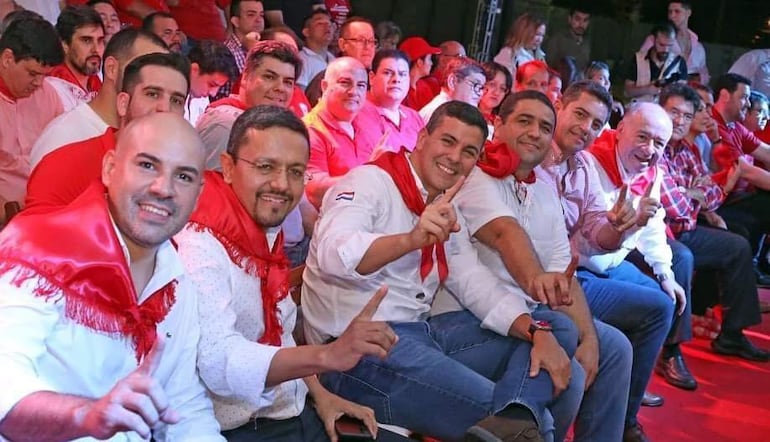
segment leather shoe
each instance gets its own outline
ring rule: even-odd
[[[661,407],[664,403],[664,397],[645,391],[641,403],[642,406],[653,407]]]
[[[764,272],[758,265],[753,268],[755,274],[758,286],[763,287],[770,287],[770,275]]]
[[[640,424],[636,423],[636,424],[626,427],[623,434],[623,442],[651,442],[646,436]]]
[[[751,361],[762,362],[770,361],[770,352],[760,349],[752,344],[743,334],[740,339],[726,338],[722,333],[718,337],[711,342],[711,347],[713,351],[719,354],[737,356]]]
[[[663,377],[671,385],[686,390],[695,390],[697,387],[697,382],[688,369],[681,354],[665,358],[661,356],[658,360],[655,368],[655,372]]]
[[[463,439],[466,442],[545,442],[537,428],[534,418],[530,419],[511,419],[501,416],[493,415],[487,417],[468,429]]]

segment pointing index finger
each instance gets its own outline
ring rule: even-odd
[[[358,315],[357,318],[363,320],[370,321],[373,317],[382,301],[386,295],[388,291],[388,286],[383,284],[372,297],[367,303]]]
[[[459,191],[464,183],[466,178],[465,176],[461,176],[459,180],[450,188],[444,192],[441,202],[450,203]]]
[[[628,186],[627,184],[623,184],[620,190],[620,192],[615,204],[613,208],[613,211],[618,211],[622,207],[625,202],[627,198]]]
[[[643,198],[650,198],[652,193],[653,188],[655,183],[655,180],[653,180],[648,183],[648,184],[643,195]]]
[[[573,277],[578,266],[578,256],[576,255],[571,255],[571,260],[567,268],[564,273],[567,278],[571,280]]]

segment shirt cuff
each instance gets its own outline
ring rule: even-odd
[[[674,279],[674,274],[672,270],[670,264],[659,263],[655,263],[652,267],[656,277],[661,276],[665,276],[669,279]]]
[[[264,396],[269,390],[265,385],[272,359],[281,347],[253,343],[259,347],[250,351],[235,351],[228,354],[227,369],[227,377],[230,391],[234,392],[239,397],[256,407],[260,407]]]
[[[347,272],[347,276],[352,276],[357,279],[362,280],[366,280],[374,278],[381,270],[381,269],[366,275],[359,274],[356,269],[366,253],[374,242],[381,237],[387,236],[384,234],[379,234],[364,232],[357,232],[339,246],[337,253],[344,268]]]
[[[526,300],[516,293],[509,292],[502,296],[498,304],[483,319],[480,327],[491,330],[501,335],[508,336],[511,327],[514,321],[522,314],[530,314],[531,312]]]

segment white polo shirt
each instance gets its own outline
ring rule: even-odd
[[[80,103],[71,110],[60,115],[51,121],[45,128],[32,147],[30,155],[30,165],[33,170],[45,155],[61,147],[80,141],[86,140],[103,134],[108,129],[108,124],[86,103]]]

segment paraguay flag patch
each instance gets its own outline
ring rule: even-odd
[[[352,201],[354,197],[355,193],[356,192],[350,191],[346,191],[348,192],[339,192],[335,198],[336,201],[344,200],[348,201]]]

